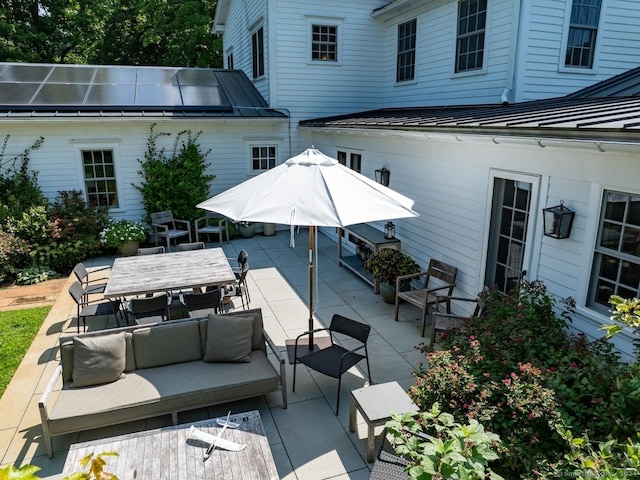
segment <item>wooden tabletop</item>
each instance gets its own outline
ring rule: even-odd
[[[150,255],[122,257],[115,260],[104,294],[108,298],[113,298],[150,293],[172,291],[197,287],[222,285],[234,282],[236,278],[222,248],[206,248],[206,249]]]
[[[82,469],[79,462],[85,455],[114,451],[119,455],[115,457],[103,457],[106,462],[105,471],[115,474],[121,480],[195,480],[231,478],[235,480],[275,480],[279,478],[258,410],[231,415],[230,421],[241,424],[237,429],[227,428],[222,438],[238,443],[247,445],[245,449],[237,452],[215,449],[209,459],[202,461],[208,444],[190,437],[189,430],[191,425],[209,434],[218,435],[222,429],[213,419],[187,424],[141,432],[71,445],[62,473],[63,477]]]

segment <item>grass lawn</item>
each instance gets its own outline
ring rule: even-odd
[[[0,396],[1,398],[15,371],[18,367],[47,315],[51,309],[51,306],[45,306],[28,309],[0,312]]]

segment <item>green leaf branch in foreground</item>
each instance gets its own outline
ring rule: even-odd
[[[408,413],[400,415],[394,414],[391,421],[386,424],[387,431],[397,454],[409,459],[410,463],[407,469],[410,478],[420,480],[442,479],[463,480],[480,480],[485,479],[502,480],[501,476],[492,471],[488,464],[492,461],[499,459],[498,450],[501,444],[499,436],[490,432],[486,432],[481,424],[474,420],[465,425],[455,422],[452,414],[439,411],[439,406],[436,402],[429,411]]]

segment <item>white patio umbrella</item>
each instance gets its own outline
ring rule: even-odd
[[[419,216],[412,208],[414,201],[342,165],[338,161],[311,147],[280,165],[244,182],[201,203],[197,207],[219,213],[235,221],[262,222],[292,225],[292,243],[293,241],[293,226],[300,225],[309,226],[309,330],[313,330],[313,258],[314,236],[317,227],[341,227],[374,221]],[[313,350],[313,336],[310,336],[308,348]]]

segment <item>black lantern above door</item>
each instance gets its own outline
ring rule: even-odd
[[[544,235],[558,239],[569,238],[575,213],[575,212],[565,207],[564,206],[562,201],[559,205],[552,207],[544,208],[543,211]]]

